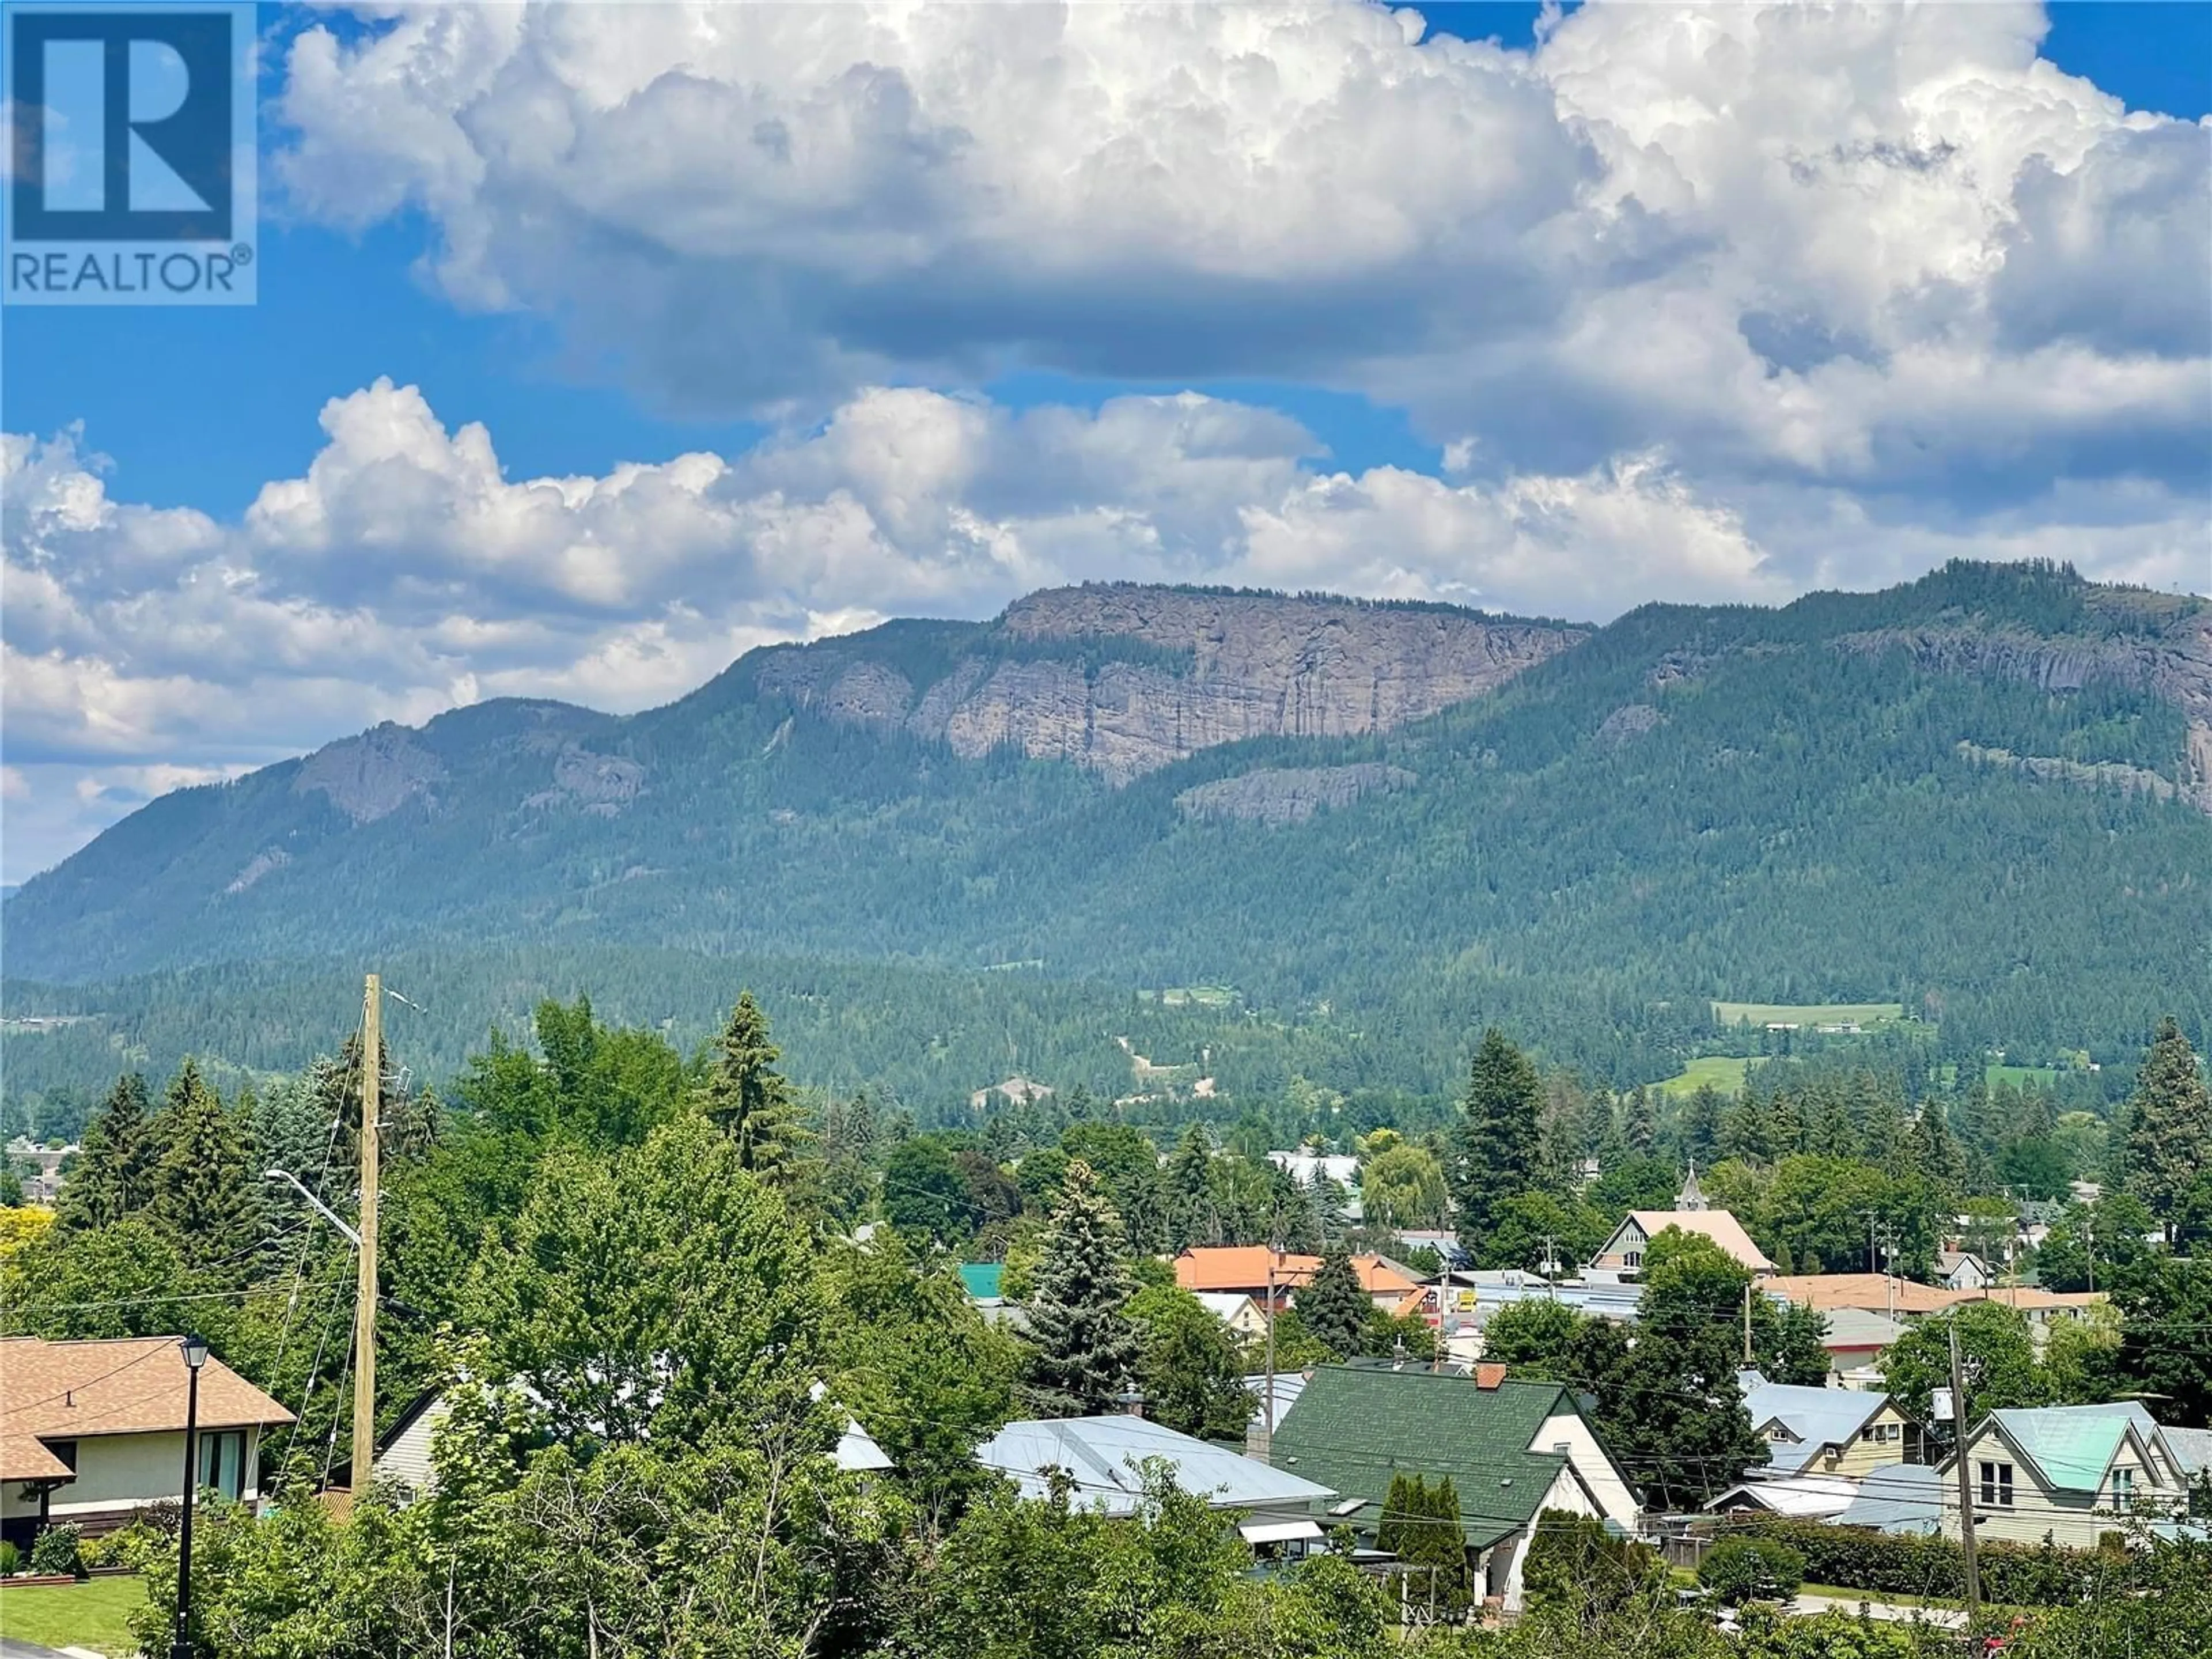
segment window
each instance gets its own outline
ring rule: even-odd
[[[1860,1439],[1863,1442],[1880,1444],[1893,1443],[1901,1441],[1903,1435],[1903,1425],[1893,1423],[1875,1423],[1863,1427],[1860,1432]]]
[[[2115,1468],[2112,1474],[2112,1506],[2119,1514],[2130,1511],[2135,1493],[2136,1471],[2131,1468]]]
[[[2014,1467],[2008,1463],[1984,1461],[1979,1464],[1980,1485],[1980,1503],[1987,1506],[2009,1508],[2014,1505]]]
[[[1623,1262],[1626,1268],[1632,1270],[1640,1268],[1642,1259],[1642,1252],[1636,1250],[1629,1250],[1624,1253]]]
[[[243,1431],[203,1432],[198,1438],[198,1485],[234,1500],[241,1497],[243,1489],[243,1458],[245,1437]]]

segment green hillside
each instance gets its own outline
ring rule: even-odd
[[[155,801],[8,902],[9,973],[77,986],[76,1003],[158,1023],[194,1000],[221,1030],[219,985],[250,996],[327,969],[335,986],[374,960],[422,963],[462,1045],[542,994],[586,989],[631,1018],[701,1017],[744,975],[724,958],[841,965],[883,1048],[846,1042],[857,1069],[894,1070],[933,1039],[896,967],[949,988],[997,964],[1026,963],[957,994],[992,1014],[1065,997],[1091,1054],[1137,1018],[1315,1034],[1313,1060],[1360,1085],[1433,1088],[1470,1022],[1498,1018],[1552,1054],[1619,1083],[1668,1078],[1716,1031],[1715,1000],[1899,1006],[1954,1058],[2001,1046],[2027,1060],[2066,1048],[2125,1060],[2166,1009],[2201,1035],[2212,1012],[2212,819],[2189,803],[2185,708],[2136,665],[2200,615],[2185,601],[2088,586],[2063,570],[1962,566],[1879,595],[1818,594],[1784,609],[1645,607],[1490,694],[1395,732],[1357,739],[1266,738],[1211,748],[1115,790],[1089,772],[1001,750],[969,761],[916,737],[835,720],[759,688],[758,652],[678,704],[624,720],[550,704],[493,703],[378,735],[364,789],[434,765],[438,779],[368,823],[299,783],[320,757]],[[2081,775],[2045,776],[1972,760],[1960,746],[2085,763]],[[236,1049],[246,1064],[293,1064],[299,1041],[266,1033]],[[912,659],[949,648],[921,625],[887,632],[885,650]],[[90,1033],[14,1040],[9,1069],[33,1064],[27,1044],[89,1045]],[[1233,986],[1236,1000],[1134,994]],[[15,985],[9,1012],[53,1012]],[[511,971],[458,971],[492,951]],[[993,1080],[979,1052],[962,1085]],[[1333,804],[1283,805],[1321,788]]]

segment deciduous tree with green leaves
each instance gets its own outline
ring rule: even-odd
[[[1238,1346],[1230,1329],[1188,1292],[1170,1284],[1148,1286],[1133,1297],[1127,1310],[1140,1333],[1139,1376],[1147,1417],[1180,1432],[1212,1440],[1242,1440],[1250,1420],[1255,1400],[1243,1382]]]

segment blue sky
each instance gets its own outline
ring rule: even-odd
[[[366,23],[267,8],[259,305],[250,308],[21,309],[0,316],[0,416],[12,447],[4,878],[19,881],[159,789],[267,762],[363,724],[515,690],[631,708],[675,694],[748,645],[917,610],[981,615],[1039,581],[1113,575],[1332,586],[1599,617],[1648,598],[1782,599],[1809,586],[1895,580],[1953,554],[2061,553],[2100,575],[2206,588],[2203,232],[2212,4],[1951,7],[1837,22],[1597,6],[1542,25],[1534,4],[1428,5],[1425,41],[1375,11],[1245,9],[1168,33],[1087,7],[1054,44],[1012,7],[867,38],[860,7],[810,34],[769,21],[717,65],[616,8],[518,25],[493,13]],[[599,82],[631,59],[653,68],[623,94]],[[1054,102],[1023,91],[1055,60]]]

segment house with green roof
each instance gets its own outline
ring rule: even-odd
[[[1521,1607],[1521,1569],[1539,1516],[1547,1509],[1563,1510],[1632,1530],[1640,1505],[1633,1488],[1569,1390],[1559,1383],[1509,1379],[1502,1364],[1481,1364],[1472,1376],[1404,1366],[1327,1366],[1316,1369],[1276,1428],[1271,1460],[1277,1468],[1331,1488],[1342,1498],[1329,1507],[1330,1522],[1372,1536],[1395,1474],[1451,1479],[1460,1499],[1462,1529],[1480,1594],[1514,1613]]]
[[[2095,1405],[1993,1410],[1973,1431],[1962,1451],[1943,1463],[1942,1529],[1954,1539],[1962,1530],[1956,1470],[1960,1455],[1966,1459],[1978,1536],[2076,1547],[2095,1547],[2101,1534],[2122,1528],[2131,1516],[2160,1516],[2186,1507],[2188,1465],[2142,1405],[2131,1401]]]

